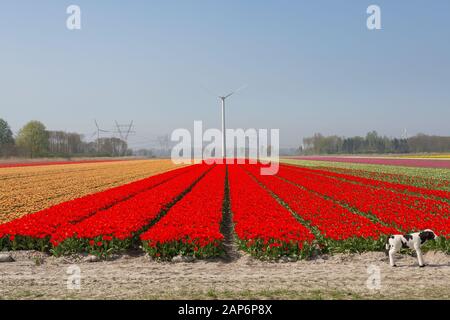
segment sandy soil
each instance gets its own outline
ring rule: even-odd
[[[265,299],[394,299],[402,298],[411,299],[450,299],[450,257],[440,252],[428,252],[425,256],[428,267],[418,268],[415,257],[400,255],[397,268],[390,268],[383,253],[374,252],[361,254],[339,254],[331,256],[323,256],[309,261],[287,262],[263,262],[245,255],[236,257],[230,260],[221,259],[174,263],[152,261],[141,253],[130,253],[116,257],[110,261],[88,262],[81,256],[55,258],[41,253],[29,251],[25,252],[11,252],[16,262],[0,263],[0,298],[9,299],[182,299],[250,298]],[[67,270],[73,263],[80,267],[81,273],[81,284],[79,289],[68,289],[67,284],[68,275]],[[375,275],[378,267],[380,272],[380,282],[371,282],[370,277]]]

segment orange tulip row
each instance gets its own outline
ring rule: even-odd
[[[141,179],[176,168],[170,160],[137,160],[131,161],[87,163],[61,165],[55,166],[50,165],[25,167],[0,168],[0,223],[4,223],[31,213],[44,209],[62,202],[67,201]]]

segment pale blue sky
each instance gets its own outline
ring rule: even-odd
[[[282,146],[298,146],[303,137],[318,132],[343,135],[363,135],[371,129],[392,136],[399,136],[406,127],[411,135],[419,132],[450,135],[450,0],[419,1],[337,0],[323,1],[195,0],[161,1],[10,0],[0,3],[0,117],[5,118],[16,131],[31,118],[41,120],[49,128],[91,133],[95,131],[93,119],[97,119],[103,128],[111,130],[115,119],[121,122],[135,121],[136,136],[131,139],[133,147],[147,146],[151,138],[180,127],[193,128],[193,120],[203,120],[206,127],[220,127],[219,101],[207,93],[202,86],[223,94],[245,83],[249,87],[228,101],[228,128],[280,128]],[[366,27],[366,7],[371,4],[381,5],[383,30],[370,32]],[[66,7],[71,4],[80,5],[82,12],[82,31],[66,30]]]

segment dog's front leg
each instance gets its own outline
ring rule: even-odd
[[[420,246],[416,245],[413,247],[415,247],[415,251],[416,251],[419,264],[420,267],[425,267],[425,266],[421,250]]]
[[[395,260],[394,261],[394,256],[397,250],[394,247],[390,249],[389,252],[390,266],[392,267],[396,267]]]

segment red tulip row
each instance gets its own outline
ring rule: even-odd
[[[145,192],[141,193],[106,210],[100,212],[76,224],[68,225],[58,229],[51,237],[54,252],[58,254],[85,251],[100,255],[115,251],[119,251],[131,247],[138,240],[137,236],[144,231],[161,217],[174,203],[180,199],[210,170],[211,166],[202,164],[193,167],[186,173],[166,183],[161,184]]]
[[[261,175],[258,166],[248,165],[244,168],[269,189],[290,208],[313,228],[316,228],[322,244],[329,250],[338,251],[350,251],[379,250],[383,245],[383,235],[393,234],[399,232],[394,228],[384,226],[378,223],[375,223],[366,217],[356,214],[345,208],[333,202],[283,180],[276,176],[265,175]]]
[[[364,213],[373,215],[383,222],[406,232],[421,230],[429,228],[441,235],[447,236],[450,235],[449,211],[445,207],[441,208],[437,206],[431,205],[428,199],[396,193],[389,190],[375,188],[347,182],[337,179],[310,173],[286,166],[282,166],[278,172],[278,176],[295,183],[309,190],[333,199],[340,203],[348,205]]]
[[[89,195],[48,208],[33,214],[30,214],[0,226],[0,246],[3,248],[13,247],[15,249],[34,249],[43,250],[49,248],[49,240],[55,234],[57,230],[65,229],[82,221],[90,217],[108,210],[109,208],[126,201],[139,194],[150,191],[154,188],[192,171],[192,167],[186,167],[161,174],[101,192]]]
[[[206,257],[217,256],[223,253],[222,242],[224,238],[220,231],[221,224],[223,216],[222,210],[224,199],[225,166],[219,164],[207,174],[190,192],[171,208],[163,218],[154,226],[140,236],[146,251],[152,256],[158,258],[169,258],[179,254],[200,257]]]
[[[231,208],[235,225],[235,230],[241,249],[246,251],[255,256],[276,258],[282,255],[288,255],[298,257],[306,256],[310,254],[311,244],[314,238],[313,234],[304,226],[294,218],[294,216],[253,179],[244,171],[243,166],[237,165],[228,165],[228,179],[230,196]]]
[[[367,178],[325,170],[305,168],[306,167],[291,166],[287,166],[287,167],[298,170],[301,172],[305,172],[322,175],[329,177],[333,177],[362,184],[369,186],[391,190],[403,193],[411,193],[424,196],[439,198],[450,200],[450,192],[442,190],[435,190],[397,183],[389,182]],[[450,206],[449,204],[441,201],[434,201],[438,205],[444,206],[448,209]],[[431,199],[430,202],[433,202]]]

